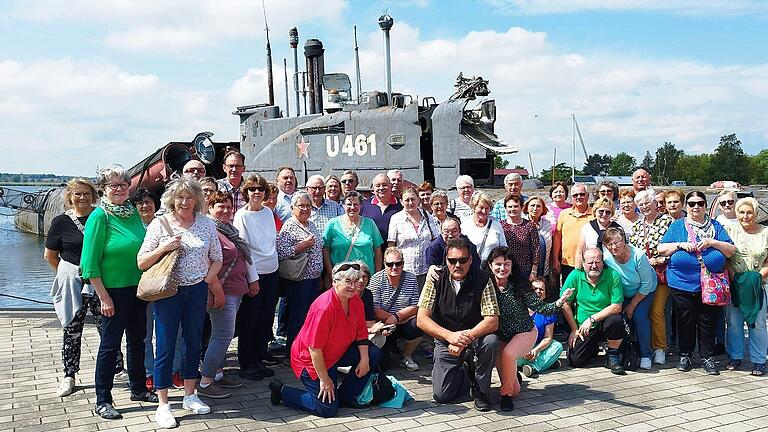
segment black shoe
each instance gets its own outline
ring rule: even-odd
[[[261,356],[261,360],[263,364],[269,366],[273,366],[278,364],[278,360],[275,357],[268,353],[263,353]]]
[[[689,355],[681,355],[677,367],[678,371],[685,372],[692,370],[693,366],[691,359]]]
[[[475,408],[479,411],[484,412],[490,411],[492,407],[488,400],[488,397],[480,391],[476,389],[474,396],[474,404]]]
[[[148,391],[137,394],[131,394],[130,399],[132,401],[148,402],[155,403],[159,403],[159,399],[156,393]]]
[[[562,366],[562,361],[559,359],[557,359],[550,367],[549,369],[556,370],[561,368]]]
[[[711,357],[707,358],[702,359],[702,368],[706,371],[708,375],[720,375],[715,360]]]
[[[275,375],[275,372],[271,369],[266,366],[262,363],[258,362],[254,365],[254,369],[258,371],[263,377],[271,377]]]
[[[276,341],[271,341],[268,345],[268,352],[272,355],[288,355],[288,350],[287,350],[285,345]]]
[[[511,396],[503,395],[501,397],[501,411],[504,412],[509,412],[514,410],[514,405],[513,400]]]
[[[714,349],[713,356],[718,356],[723,355],[726,351],[725,345],[721,342],[717,342],[715,345]]]
[[[621,356],[616,354],[608,354],[608,366],[612,374],[617,375],[626,375],[626,371],[624,369],[622,365]]]
[[[94,410],[96,414],[103,418],[103,419],[112,420],[122,419],[122,415],[109,403],[102,403],[96,405]]]
[[[284,386],[284,384],[280,380],[274,379],[268,385],[271,392],[270,395],[270,401],[272,405],[280,405],[282,398],[281,392]]]
[[[262,380],[265,376],[261,374],[259,370],[254,368],[250,368],[250,369],[243,370],[241,369],[239,373],[241,377],[242,377],[248,380],[255,381]]]

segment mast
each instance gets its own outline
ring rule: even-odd
[[[378,18],[378,23],[380,28],[383,32],[385,61],[385,71],[387,88],[388,104],[393,105],[392,97],[391,76],[391,66],[390,43],[390,31],[393,25],[393,18],[386,13]]]
[[[272,62],[271,47],[269,37],[269,31],[266,14],[265,4],[264,0],[262,0],[263,11],[264,15],[266,38],[267,71],[268,87],[269,105],[274,105],[274,96],[273,79]]]
[[[354,52],[356,72],[356,80],[357,96],[356,94],[357,103],[360,103],[361,91],[361,78],[359,58],[358,42],[357,41],[356,26],[353,26],[354,38]]]
[[[575,133],[576,128],[575,124],[576,126],[575,114],[572,114],[572,162],[571,166],[572,170],[572,176],[571,180],[575,183],[575,162],[576,158],[575,154],[576,152],[575,141],[576,131]]]
[[[296,27],[292,27],[289,31],[289,43],[293,52],[294,67],[293,82],[295,94],[296,112],[296,116],[300,116],[300,101],[298,81],[299,77],[297,48],[299,40],[299,36],[298,31]],[[306,99],[305,101],[305,112],[306,110]]]
[[[287,72],[287,60],[288,59],[284,58],[284,65],[285,99],[285,116],[290,118],[289,99],[288,75]]]

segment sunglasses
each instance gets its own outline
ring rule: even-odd
[[[454,265],[461,265],[466,264],[469,260],[469,256],[465,256],[467,257],[453,258],[446,258],[446,260],[449,264]]]
[[[719,202],[719,204],[722,206],[729,205],[733,205],[735,201],[733,200],[724,200]]]
[[[356,263],[344,263],[346,264],[342,264],[337,268],[335,273],[341,272],[344,271],[351,269],[358,270],[358,272],[361,268],[360,264]]]
[[[258,186],[254,187],[250,187],[245,190],[248,192],[264,192],[265,190],[265,188]]]
[[[572,196],[575,197],[583,197],[587,195],[586,193],[573,193]]]
[[[611,194],[614,192],[611,190],[600,190],[599,193],[601,195]]]
[[[404,261],[400,260],[402,261],[388,262],[383,263],[386,265],[386,266],[391,268],[403,266],[404,262]]]
[[[610,210],[604,209],[597,209],[595,213],[599,215],[610,215],[612,212]]]
[[[354,183],[354,179],[343,179],[339,181],[343,184],[350,184]]]
[[[706,206],[706,202],[702,200],[698,200],[700,201],[687,201],[687,205],[692,208],[697,206],[702,208]]]
[[[194,173],[192,172],[200,173],[204,173],[206,172],[205,168],[188,168],[183,172],[188,173]]]

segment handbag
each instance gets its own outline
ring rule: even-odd
[[[705,265],[701,252],[697,250],[696,255],[700,265],[701,270],[700,274],[701,296],[701,300],[703,304],[715,306],[724,306],[731,303],[730,283],[726,272],[711,272]],[[696,239],[692,230],[687,221],[685,223],[689,238],[692,242]]]
[[[143,273],[139,282],[136,297],[148,302],[155,301],[171,297],[176,294],[179,285],[178,268],[181,255],[181,247],[165,254],[159,260]],[[175,236],[165,217],[162,216],[158,219],[170,236]]]
[[[309,261],[309,250],[306,251],[291,257],[287,257],[279,261],[278,273],[280,277],[286,280],[297,282],[302,281]],[[308,231],[298,223],[296,223],[297,226],[312,236],[312,233]]]

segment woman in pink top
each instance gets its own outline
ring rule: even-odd
[[[360,263],[346,262],[337,265],[332,269],[333,287],[320,295],[312,304],[302,327],[291,348],[291,368],[307,389],[303,390],[286,386],[279,380],[270,381],[269,387],[271,391],[270,400],[273,405],[281,403],[285,406],[310,412],[322,417],[333,417],[338,410],[340,399],[349,404],[356,405],[356,398],[360,395],[368,381],[370,372],[377,371],[380,350],[369,342],[363,303],[357,293],[357,282],[362,275]],[[337,388],[337,369],[340,365],[353,367]]]
[[[561,211],[572,207],[572,204],[567,202],[568,194],[568,189],[566,183],[561,181],[556,181],[551,187],[549,191],[549,195],[552,201],[552,202],[546,204],[548,212],[543,217],[549,221],[551,226],[553,236],[556,229],[558,217]]]

